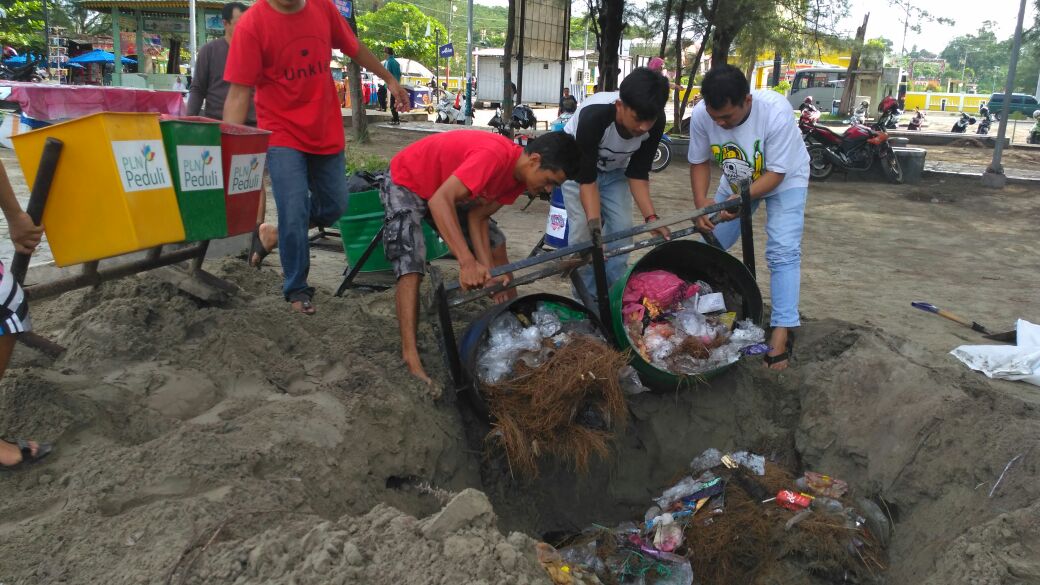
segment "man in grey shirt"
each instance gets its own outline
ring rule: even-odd
[[[235,25],[247,7],[240,2],[228,2],[222,9],[222,17],[224,28],[224,37],[206,43],[198,52],[187,105],[187,114],[193,116],[201,115],[218,120],[223,119],[223,108],[230,86],[224,79],[224,70]],[[250,104],[245,124],[256,126],[256,119],[253,103]]]

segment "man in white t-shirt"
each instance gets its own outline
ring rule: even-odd
[[[778,370],[786,369],[795,334],[790,330],[800,325],[799,310],[801,246],[809,173],[809,158],[790,105],[784,96],[770,90],[750,91],[748,81],[738,67],[725,65],[711,69],[702,81],[703,101],[692,112],[688,156],[694,200],[698,209],[739,195],[741,181],[751,180],[752,212],[765,200],[767,209],[765,258],[770,271],[771,313],[770,351],[765,356],[766,366]],[[738,215],[726,212],[717,226],[706,217],[698,217],[697,224],[703,231],[712,231],[726,249],[732,246],[740,236],[739,222],[733,221]],[[713,200],[709,198],[710,166],[713,161],[721,166],[723,174]]]

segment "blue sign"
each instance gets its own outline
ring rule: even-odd
[[[448,43],[443,45],[438,48],[439,56],[442,58],[449,58],[455,55],[454,49],[452,43]]]
[[[352,17],[352,0],[334,0],[335,5],[344,18],[349,19]]]

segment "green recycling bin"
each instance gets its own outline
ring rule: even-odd
[[[338,222],[341,238],[348,263],[352,266],[358,261],[384,223],[385,213],[377,190],[350,193],[348,209]],[[423,232],[426,244],[426,257],[428,261],[448,255],[449,248],[428,223],[423,221]],[[362,267],[361,272],[387,271],[392,268],[384,253],[384,246],[379,244]]]
[[[222,164],[220,122],[202,117],[175,117],[159,120],[164,146],[174,180],[174,186],[187,242],[223,238],[228,236]]]

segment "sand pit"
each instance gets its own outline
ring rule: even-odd
[[[1035,405],[999,391],[990,382],[879,330],[829,320],[805,323],[795,369],[779,376],[750,361],[705,386],[674,394],[642,394],[630,399],[630,420],[608,463],[593,462],[587,476],[576,476],[567,464],[543,464],[538,480],[511,480],[502,458],[482,459],[481,448],[488,426],[450,393],[442,395],[411,380],[398,363],[392,293],[354,293],[334,301],[323,288],[318,319],[291,315],[277,293],[279,277],[272,268],[257,273],[230,259],[210,267],[243,289],[223,306],[207,306],[147,274],[33,306],[36,326],[70,348],[56,363],[21,347],[0,389],[0,426],[7,434],[55,440],[59,449],[44,465],[0,476],[0,581],[6,585],[65,583],[147,584],[360,583],[548,583],[535,558],[534,540],[641,516],[651,499],[704,448],[751,449],[791,469],[814,469],[840,477],[891,511],[894,527],[885,578],[891,583],[1032,583],[1040,581],[1040,505],[1036,504],[1038,419]],[[787,559],[754,582],[825,583],[804,564]],[[432,332],[426,325],[419,332],[427,367],[436,378],[446,379]],[[1009,459],[1022,453],[993,494],[988,495]]]

